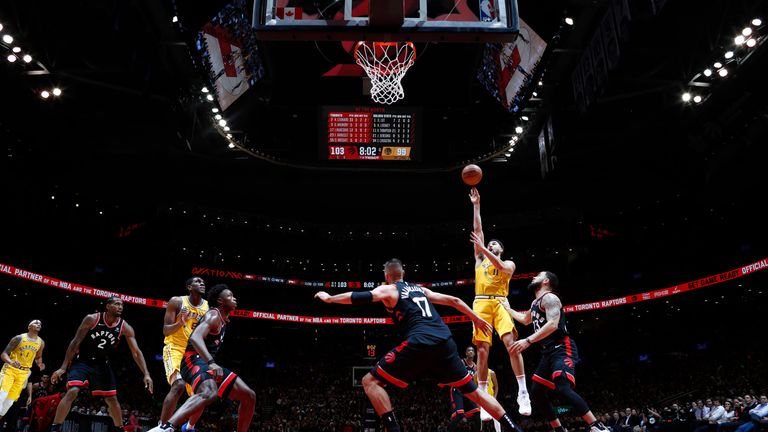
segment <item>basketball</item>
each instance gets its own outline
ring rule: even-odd
[[[461,174],[463,182],[468,185],[473,186],[478,185],[482,178],[482,171],[480,167],[474,164],[471,164],[464,167]]]

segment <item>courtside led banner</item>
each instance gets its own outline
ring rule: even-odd
[[[598,310],[617,306],[630,304],[672,296],[737,279],[768,268],[768,258],[731,270],[666,288],[604,300],[581,304],[564,306],[565,312],[569,313]],[[86,295],[104,298],[112,296],[119,296],[124,302],[159,308],[165,308],[167,304],[165,300],[150,299],[82,285],[69,282],[0,263],[0,275],[6,275],[52,287]],[[391,318],[375,317],[325,317],[303,316],[270,312],[263,312],[244,310],[235,310],[232,315],[239,317],[273,321],[290,322],[312,324],[342,324],[369,325],[392,324]],[[447,323],[454,323],[469,322],[469,318],[465,316],[446,316],[442,319]]]

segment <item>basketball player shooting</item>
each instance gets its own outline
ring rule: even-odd
[[[515,263],[510,260],[503,260],[504,245],[498,240],[492,239],[485,245],[484,235],[480,213],[480,193],[474,186],[470,192],[469,198],[473,205],[473,231],[470,238],[474,246],[475,268],[475,298],[472,309],[484,320],[492,324],[507,349],[511,365],[517,380],[519,413],[528,417],[531,413],[531,406],[526,384],[523,358],[521,354],[512,350],[517,334],[513,320],[500,304],[499,300],[507,298],[509,291],[509,281],[516,268]],[[488,381],[488,359],[490,347],[492,343],[492,333],[486,333],[475,327],[472,343],[478,347],[478,383],[480,390],[487,391]],[[488,420],[487,415],[481,409],[481,420]]]

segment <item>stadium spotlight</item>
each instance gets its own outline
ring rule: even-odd
[[[52,91],[53,95],[55,96],[59,96],[63,93],[62,92],[60,88],[54,88]]]
[[[523,130],[522,126],[518,126],[515,128],[515,132],[518,134],[520,134],[524,131]]]
[[[758,27],[762,25],[762,22],[760,18],[756,18],[752,20],[751,23],[753,26]],[[2,28],[0,24],[0,26],[0,31]]]
[[[43,90],[40,94],[40,96],[44,99],[46,99],[50,97],[50,94],[47,90]]]
[[[11,44],[13,41],[14,40],[12,36],[8,34],[4,34],[6,35],[3,35],[2,40],[7,44]]]
[[[751,35],[753,31],[752,30],[750,27],[747,27],[743,29],[741,33],[743,36],[747,37]]]
[[[711,76],[712,74],[712,70],[710,69],[705,69],[703,72],[703,74],[707,77]]]
[[[24,62],[29,63],[33,60],[32,59],[31,55],[27,54],[26,53],[23,57]]]
[[[574,25],[574,21],[573,18],[570,17],[566,17],[564,20],[564,21],[567,25],[572,26]]]
[[[756,44],[756,40],[752,38],[750,38],[750,39],[746,41],[746,45],[751,48],[753,48]]]
[[[691,94],[687,92],[682,94],[682,101],[684,102],[688,102],[690,101],[692,96],[691,95]]]
[[[727,69],[724,68],[719,71],[718,70],[718,74],[721,76],[719,77],[725,77],[729,74],[728,73]]]
[[[698,95],[696,95],[693,99],[694,102],[698,104],[699,103],[702,101],[702,97]]]

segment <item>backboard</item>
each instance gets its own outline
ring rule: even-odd
[[[334,40],[351,41],[363,40],[429,42],[514,42],[517,36],[518,28],[517,0],[305,0],[254,0],[253,24],[259,40],[312,41]]]

